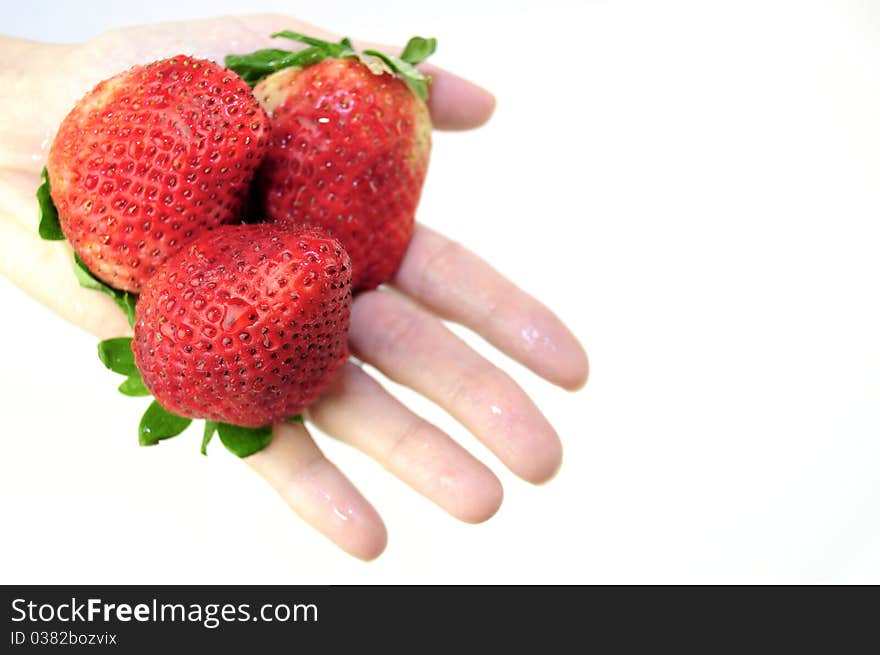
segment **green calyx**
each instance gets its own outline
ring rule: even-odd
[[[225,57],[225,65],[244,79],[252,87],[265,77],[279,70],[291,67],[303,68],[329,58],[359,60],[375,75],[389,74],[396,76],[403,80],[421,100],[427,100],[430,78],[414,68],[436,51],[436,38],[412,37],[398,58],[372,49],[357,51],[347,37],[337,43],[333,43],[291,31],[285,30],[272,35],[273,38],[284,38],[304,43],[308,47],[295,52],[278,49],[266,49],[243,55],[229,55]]]
[[[261,450],[269,444],[272,438],[272,427],[268,426],[257,428],[247,428],[224,423],[217,423],[218,436],[225,447],[231,452],[243,458]]]
[[[141,419],[138,430],[139,444],[143,446],[157,445],[159,441],[179,435],[191,424],[192,419],[180,416],[165,410],[155,399],[148,407]]]

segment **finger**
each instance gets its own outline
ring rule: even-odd
[[[436,129],[457,131],[476,128],[486,123],[494,112],[496,101],[493,94],[472,82],[429,64],[419,67],[431,77],[428,105],[433,125]]]
[[[308,411],[309,417],[321,430],[357,448],[373,458],[411,487],[459,519],[472,523],[484,521],[493,516],[500,506],[503,496],[502,485],[490,470],[440,430],[411,412],[357,366],[349,362],[339,373],[328,391]]]
[[[554,475],[561,462],[561,445],[556,433],[529,398],[510,377],[477,354],[436,319],[397,294],[385,291],[372,291],[359,296],[353,303],[350,342],[354,353],[364,361],[375,366],[390,378],[415,390],[443,407],[495,453],[515,474],[535,483],[544,482]]]
[[[424,226],[418,226],[394,282],[395,286],[441,317],[462,324],[480,334],[495,346],[551,382],[572,390],[581,387],[586,381],[588,374],[588,360],[581,344],[554,314],[536,299],[525,293],[490,267],[487,263],[463,247]]]
[[[325,458],[304,427],[299,424],[280,424],[275,427],[272,441],[266,448],[246,458],[246,462],[272,486],[301,518],[348,553],[365,560],[371,560],[381,554],[387,544],[387,534],[384,524],[375,510],[340,471]]]

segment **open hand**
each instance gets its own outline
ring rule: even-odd
[[[561,464],[561,445],[555,432],[530,399],[509,376],[476,353],[443,325],[444,318],[464,325],[547,380],[568,389],[577,389],[587,380],[587,359],[581,346],[554,314],[467,250],[426,227],[419,225],[402,265],[390,287],[357,295],[352,308],[351,349],[357,358],[441,406],[484,443],[517,475],[536,484],[550,479]],[[63,317],[102,338],[131,334],[123,313],[105,295],[79,287],[72,272],[72,251],[67,243],[41,241],[37,234],[37,210],[34,195],[55,129],[79,97],[98,82],[131,66],[182,53],[223,62],[223,55],[272,46],[269,33],[288,28],[329,39],[335,36],[285,16],[248,16],[127,28],[109,32],[81,45],[54,45],[6,39],[0,41],[6,64],[0,75],[0,272]],[[490,470],[439,429],[417,416],[392,396],[354,362],[347,363],[323,398],[309,409],[306,417],[323,431],[367,453],[408,484],[458,518],[474,523],[493,516],[502,501],[502,485]],[[388,538],[380,516],[343,474],[324,457],[303,424],[278,424],[270,446],[244,460],[274,487],[300,516],[348,552],[366,560],[380,555]],[[423,66],[433,77],[429,106],[436,129],[476,128],[490,118],[495,102],[490,94],[462,79],[431,66]]]

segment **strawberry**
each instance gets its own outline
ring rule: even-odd
[[[132,347],[135,363],[147,388],[163,408],[177,415],[248,427],[266,426],[295,415],[319,396],[348,355],[347,342],[351,301],[351,266],[349,257],[337,240],[316,232],[269,224],[224,226],[196,238],[166,262],[145,285],[137,303]]]
[[[97,278],[117,289],[139,293],[148,278],[188,240],[206,230],[240,220],[240,212],[255,171],[265,151],[268,134],[268,118],[253,97],[247,84],[240,77],[212,62],[181,55],[131,69],[102,82],[78,102],[64,120],[51,146],[47,168],[61,229],[84,264]]]
[[[296,53],[268,49],[248,55],[226,57],[226,64],[252,83],[260,79],[253,91],[271,118],[269,149],[257,177],[257,197],[266,218],[273,221],[320,228],[339,239],[352,257],[354,291],[372,288],[390,279],[398,268],[413,233],[415,212],[426,174],[431,146],[431,124],[426,103],[428,79],[413,67],[435,51],[435,39],[412,38],[399,59],[371,50],[356,52],[347,38],[336,44],[290,32],[274,34],[307,43],[309,47]]]

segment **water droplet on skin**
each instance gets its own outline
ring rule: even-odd
[[[343,521],[348,521],[351,516],[353,516],[353,512],[350,508],[344,509],[344,510],[336,506],[333,506],[333,513]]]
[[[40,151],[31,155],[31,159],[36,162],[38,162],[44,159],[45,153],[51,143],[50,132],[51,131],[47,130],[43,139],[40,144]]]
[[[538,344],[549,350],[554,351],[558,350],[555,344],[548,337],[544,335],[533,325],[527,325],[521,328],[521,336],[530,349],[535,348]]]

